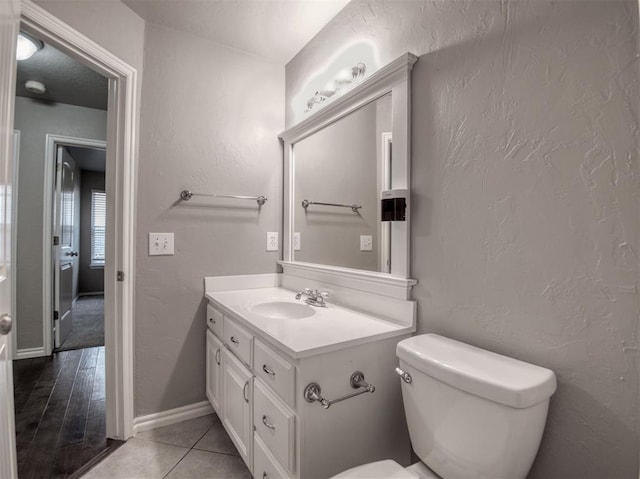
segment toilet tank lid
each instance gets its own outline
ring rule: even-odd
[[[527,408],[547,399],[556,391],[556,376],[551,370],[482,349],[435,334],[424,334],[409,338],[398,343],[396,352],[399,358],[420,371],[451,386],[475,395],[515,408]]]

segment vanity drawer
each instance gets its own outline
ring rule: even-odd
[[[256,479],[288,479],[290,476],[285,472],[268,450],[268,449],[264,443],[257,434],[254,434],[254,460],[253,477]]]
[[[252,364],[251,359],[253,338],[252,334],[238,324],[236,322],[225,316],[224,319],[223,335],[225,344],[239,359],[250,367]]]
[[[255,338],[254,343],[254,367],[256,376],[260,378],[274,390],[289,406],[294,407],[295,389],[295,366],[284,359],[259,340]]]
[[[255,430],[276,460],[289,471],[294,471],[295,451],[295,415],[260,382],[256,381],[254,385],[254,426]]]
[[[223,338],[223,314],[212,306],[213,305],[207,304],[207,325],[210,330],[219,338]]]

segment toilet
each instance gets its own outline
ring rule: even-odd
[[[406,468],[390,459],[354,467],[337,475],[333,479],[370,478],[416,479],[439,478],[515,479],[526,477],[536,456],[545,425],[550,397],[556,390],[556,376],[550,370],[485,350],[435,334],[425,334],[409,338],[398,343],[396,351],[400,365],[395,371],[400,375],[403,401],[412,448],[421,461]]]

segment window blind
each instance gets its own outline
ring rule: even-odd
[[[104,264],[105,260],[105,240],[106,218],[106,195],[104,191],[92,191],[91,216],[91,264]]]

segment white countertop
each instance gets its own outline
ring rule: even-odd
[[[277,319],[264,316],[252,312],[251,308],[257,304],[269,301],[284,301],[301,304],[305,302],[295,299],[296,292],[279,287],[262,288],[214,292],[206,292],[205,296],[219,309],[293,358],[302,358],[390,337],[411,333],[415,328],[381,319],[334,305],[329,302],[327,307],[313,307],[314,315],[299,319]]]

